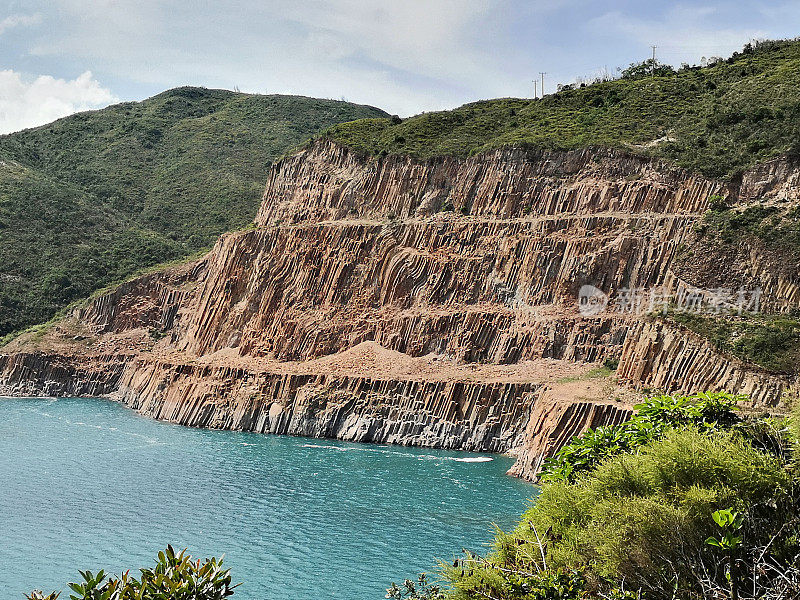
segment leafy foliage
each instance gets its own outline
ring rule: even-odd
[[[582,573],[577,570],[544,570],[534,573],[530,573],[509,566],[500,578],[503,582],[506,593],[536,600],[571,600],[585,596],[588,588],[588,582]],[[456,562],[456,567],[460,568],[459,574],[464,571],[466,577],[473,577],[477,570],[484,578],[490,572],[493,566],[481,557],[470,555],[466,560]],[[486,580],[487,585],[475,589],[489,593],[494,587]]]
[[[768,249],[787,252],[791,257],[800,258],[800,207],[782,208],[775,206],[754,205],[741,209],[735,209],[719,204],[715,207],[712,203],[712,210],[706,213],[696,229],[700,234],[726,245],[737,243],[748,238],[754,238],[761,241]]]
[[[712,518],[721,530],[721,537],[719,538],[712,536],[706,539],[706,544],[719,548],[726,551],[732,551],[741,544],[742,540],[741,536],[735,535],[743,528],[743,518],[741,514],[730,509],[722,509],[712,513]]]
[[[663,437],[639,447],[635,453],[624,453],[611,457],[572,482],[558,481],[545,484],[535,504],[525,513],[515,531],[498,533],[492,554],[469,563],[469,568],[445,568],[445,574],[453,588],[452,598],[526,598],[530,585],[548,573],[578,571],[587,581],[586,595],[569,596],[573,598],[636,592],[650,599],[704,598],[707,580],[727,588],[725,573],[717,568],[716,550],[705,541],[719,531],[711,515],[726,506],[741,514],[744,525],[741,535],[748,548],[763,548],[774,539],[767,554],[774,563],[788,568],[798,556],[797,522],[787,523],[786,516],[798,514],[797,483],[785,460],[759,450],[739,432],[718,430],[702,431],[692,428],[668,430]]]
[[[671,428],[693,426],[702,431],[711,431],[723,427],[728,427],[738,421],[734,411],[738,397],[725,393],[703,393],[690,396],[678,396],[662,395],[650,397],[636,407],[637,415],[628,422],[615,426],[600,427],[586,432],[574,439],[543,465],[541,481],[574,481],[578,475],[594,469],[604,460],[624,452],[630,452],[662,436]]]
[[[717,350],[776,373],[796,374],[800,365],[800,320],[793,316],[759,314],[725,315],[700,314],[685,312],[669,312],[665,319],[683,326],[707,339]]]
[[[536,100],[500,99],[471,103],[451,111],[427,113],[394,124],[388,119],[372,119],[333,126],[327,135],[364,153],[375,155],[398,154],[426,157],[443,155],[464,156],[508,146],[566,150],[598,146],[623,148],[674,161],[679,165],[712,177],[733,177],[744,168],[796,148],[800,134],[800,42],[790,41],[748,45],[743,51],[706,67],[685,67],[674,73],[669,69],[657,69],[653,77],[652,65],[645,63],[642,68],[621,79],[572,88]]]
[[[222,560],[211,558],[204,561],[194,560],[185,551],[177,552],[169,545],[166,550],[158,553],[158,559],[154,568],[142,568],[138,579],[131,576],[129,572],[124,573],[118,578],[109,578],[103,570],[96,573],[89,571],[79,571],[82,581],[68,584],[71,591],[70,600],[221,600],[232,595],[236,585],[232,585],[230,570],[222,568]],[[45,597],[38,591],[27,597],[31,600],[55,600],[58,596],[57,592]]]
[[[421,573],[416,582],[409,579],[404,580],[402,587],[393,582],[389,588],[387,588],[385,598],[392,600],[440,600],[446,597],[440,586],[432,583],[428,579],[427,574]]]
[[[288,96],[263,96],[197,88],[177,88],[139,103],[124,103],[98,111],[77,114],[45,126],[0,137],[0,329],[0,336],[50,318],[59,308],[150,265],[183,257],[209,246],[221,232],[243,227],[255,215],[271,163],[320,129],[344,121],[387,114],[375,108],[334,101]]]
[[[639,79],[647,77],[661,77],[674,75],[675,71],[671,66],[658,63],[657,60],[651,58],[641,62],[633,63],[627,68],[622,71],[621,77],[628,80]]]

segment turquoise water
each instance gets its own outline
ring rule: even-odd
[[[111,401],[88,399],[0,399],[0,596],[17,600],[32,589],[60,590],[83,569],[120,571],[150,564],[157,551],[170,543],[197,556],[224,555],[236,581],[244,582],[233,597],[242,600],[373,600],[382,598],[389,583],[430,569],[436,558],[450,559],[464,547],[480,552],[491,538],[493,523],[510,528],[536,489],[504,474],[512,461],[496,455],[490,462],[463,462],[477,456],[461,453],[183,428],[146,419]]]

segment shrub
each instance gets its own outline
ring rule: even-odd
[[[792,443],[797,441],[794,419],[765,418],[738,419],[732,410],[738,397],[725,394],[698,394],[691,396],[656,396],[641,404],[631,432],[654,430],[659,435],[642,434],[642,443],[627,441],[628,450],[595,457],[584,471],[543,483],[541,493],[512,532],[497,531],[493,549],[485,558],[465,550],[466,557],[440,567],[447,586],[415,588],[407,595],[394,585],[395,594],[386,597],[433,600],[574,600],[594,598],[608,600],[697,600],[706,599],[777,600],[800,597],[800,494]],[[591,431],[585,439],[618,440],[626,436],[609,428],[606,432]]]
[[[628,422],[615,426],[601,427],[588,431],[574,439],[543,465],[541,481],[572,481],[579,474],[590,470],[609,457],[625,452],[629,452],[663,435],[671,427],[694,426],[703,431],[715,430],[720,427],[728,427],[739,421],[734,412],[736,402],[741,398],[725,393],[703,393],[689,396],[675,396],[663,395],[647,398],[643,403],[636,405],[637,415]]]
[[[231,585],[230,569],[222,569],[222,560],[214,558],[192,561],[192,557],[184,550],[177,554],[171,545],[166,550],[158,553],[158,558],[155,568],[140,568],[141,577],[137,580],[127,572],[116,578],[108,578],[103,570],[95,574],[90,571],[79,571],[83,581],[79,583],[68,583],[73,593],[69,596],[71,600],[219,600],[232,596],[235,585]],[[29,596],[29,600],[55,600],[58,596],[57,592],[45,597],[41,592],[36,591]]]
[[[713,550],[705,541],[717,532],[711,514],[728,506],[745,516],[744,539],[753,544],[768,540],[784,525],[786,504],[792,502],[793,481],[782,460],[760,451],[735,431],[702,432],[694,427],[681,430],[671,429],[661,439],[639,447],[637,454],[621,454],[608,459],[573,483],[562,481],[545,484],[534,506],[525,513],[515,531],[498,534],[492,555],[480,561],[473,561],[470,569],[447,568],[445,572],[454,587],[456,598],[487,597],[526,598],[518,579],[536,579],[545,571],[567,572],[578,569],[586,579],[589,591],[600,592],[616,586],[612,583],[625,581],[631,590],[644,590],[649,598],[688,598],[698,597],[700,565],[714,561]]]
[[[440,586],[429,582],[426,573],[421,573],[416,582],[409,579],[405,580],[403,586],[397,586],[394,582],[387,590],[385,598],[393,600],[400,600],[404,599],[411,600],[437,600],[444,599],[445,595]]]
[[[651,58],[641,62],[635,63],[631,63],[629,67],[623,70],[621,74],[622,78],[628,80],[643,79],[641,78],[659,76],[657,77],[672,75],[676,73],[670,65],[660,64],[656,60]]]
[[[608,358],[603,363],[604,367],[612,371],[616,371],[619,366],[620,360],[617,358]]]
[[[793,256],[800,256],[800,210],[796,207],[782,209],[772,206],[755,205],[742,209],[730,208],[722,196],[711,196],[710,210],[705,215],[696,230],[717,244],[726,244],[739,243],[746,240],[758,240],[765,248]]]
[[[728,209],[729,205],[727,200],[724,196],[720,195],[713,195],[709,197],[709,209],[712,211],[722,211]]]
[[[796,391],[794,396],[790,399],[791,403],[790,415],[788,426],[791,433],[792,441],[795,445],[800,445],[800,394]]]

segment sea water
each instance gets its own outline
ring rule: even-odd
[[[121,571],[152,565],[157,552],[169,543],[198,557],[223,555],[235,581],[242,583],[232,598],[243,600],[378,600],[390,583],[431,571],[440,560],[452,561],[464,548],[485,553],[496,526],[511,528],[536,492],[534,487],[504,474],[512,463],[507,457],[187,428],[149,420],[113,402],[100,399],[0,399],[0,597],[20,600],[33,589],[66,590],[67,581],[78,581],[78,569]]]

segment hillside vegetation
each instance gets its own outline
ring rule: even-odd
[[[716,350],[776,374],[796,376],[800,370],[800,320],[794,315],[768,315],[755,313],[712,315],[708,315],[685,312],[676,312],[667,314],[666,320],[684,327],[707,339]]]
[[[98,111],[74,115],[42,127],[0,137],[0,336],[51,317],[59,308],[144,267],[186,256],[211,244],[220,233],[245,226],[255,216],[271,162],[313,134],[336,123],[362,118],[387,116],[381,109],[342,102],[290,96],[255,95],[197,88],[178,88],[138,103],[124,103]]]
[[[326,135],[367,154],[404,154],[422,158],[443,155],[465,156],[506,146],[522,146],[558,150],[568,150],[593,146],[617,147],[668,160],[711,177],[730,178],[750,165],[798,148],[800,137],[800,42],[764,42],[706,67],[685,67],[679,70],[646,64],[626,70],[622,78],[558,92],[539,99],[501,99],[472,103],[451,111],[428,113],[404,120],[374,119],[333,126]]]

